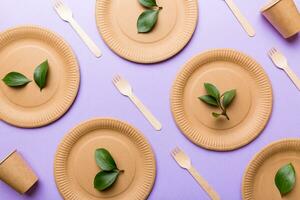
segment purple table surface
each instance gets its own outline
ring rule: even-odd
[[[0,200],[55,200],[62,199],[56,187],[53,175],[53,161],[57,146],[63,137],[68,131],[79,123],[95,117],[111,117],[120,119],[128,122],[140,130],[150,142],[155,152],[157,163],[157,176],[155,185],[148,199],[155,200],[162,200],[169,199],[176,200],[209,199],[205,193],[187,172],[179,167],[171,157],[170,152],[177,144],[189,154],[195,166],[199,171],[225,200],[236,200],[241,199],[241,187],[244,170],[253,156],[265,146],[270,143],[284,138],[294,138],[300,136],[300,93],[292,83],[285,73],[275,68],[267,56],[267,51],[272,47],[278,47],[288,58],[292,68],[300,77],[300,38],[296,37],[288,41],[283,39],[260,14],[259,10],[266,2],[262,0],[255,1],[236,0],[237,4],[253,25],[258,33],[255,38],[249,38],[238,23],[224,2],[220,0],[199,0],[199,22],[193,38],[184,50],[170,60],[155,65],[145,65],[129,62],[115,55],[105,44],[98,33],[95,23],[95,1],[65,0],[72,9],[75,17],[78,21],[103,51],[103,57],[99,59],[95,58],[67,23],[63,22],[54,11],[50,0],[1,0],[0,5],[0,31],[4,31],[8,28],[26,24],[34,24],[48,28],[63,36],[68,43],[72,46],[80,64],[81,74],[81,87],[77,98],[71,109],[60,120],[46,127],[35,129],[20,129],[0,121],[0,158],[4,157],[8,152],[16,148],[21,152],[37,173],[40,181],[37,188],[28,195],[21,196],[0,181]],[[274,107],[272,115],[267,127],[257,139],[243,148],[230,152],[214,152],[205,150],[193,144],[182,135],[173,120],[170,108],[170,90],[177,72],[181,69],[184,63],[192,57],[202,52],[214,48],[232,48],[243,52],[251,56],[261,64],[269,76],[273,85],[274,95]],[[129,100],[120,95],[111,83],[111,79],[116,74],[121,74],[129,80],[134,87],[134,91],[162,122],[163,129],[160,134],[153,129]],[[300,7],[300,0],[295,1]]]

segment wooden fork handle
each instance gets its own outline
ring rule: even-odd
[[[190,173],[203,189],[205,190],[212,200],[220,200],[220,198],[216,191],[212,188],[206,180],[198,173],[196,169],[193,166],[189,169],[188,170]]]
[[[80,26],[73,18],[71,21],[70,19],[70,23],[73,28],[78,34],[88,47],[93,54],[97,57],[101,57],[102,53],[101,51],[92,40]]]
[[[287,74],[293,82],[298,89],[299,91],[300,89],[300,80],[296,74],[292,71],[290,67],[289,68],[288,66],[284,69]]]
[[[232,1],[234,0],[225,0],[225,1],[235,16],[238,20],[239,22],[250,37],[254,37],[256,33],[255,32],[254,28],[252,26],[249,22],[241,12],[234,2]]]
[[[151,124],[155,129],[156,130],[158,131],[162,129],[162,125],[161,124],[154,116],[146,106],[133,94],[128,97],[132,100],[132,101],[143,114],[145,117]]]

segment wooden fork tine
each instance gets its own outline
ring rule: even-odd
[[[272,48],[270,51],[269,55],[272,56],[274,56],[276,52],[275,48]]]
[[[63,0],[57,0],[60,6],[63,6],[64,5],[62,1]]]
[[[268,54],[271,58],[273,55],[273,51],[271,49],[268,53]]]
[[[61,1],[59,0],[54,0],[56,7],[60,7],[61,5]]]
[[[60,0],[56,0],[56,7],[58,10],[62,10],[63,8],[63,6],[62,8],[63,4]]]
[[[171,152],[171,154],[175,159],[176,154],[175,156],[175,153],[173,149]]]
[[[58,8],[58,4],[57,0],[53,0],[54,6],[57,10]]]
[[[175,150],[176,156],[180,151],[179,147],[176,147]]]
[[[124,80],[122,77],[123,76],[118,75],[118,79],[119,81]]]
[[[117,84],[118,81],[116,77],[113,78],[113,83],[116,84]]]
[[[180,153],[179,149],[176,149],[175,151],[175,155],[178,159],[180,155]]]
[[[172,150],[172,155],[175,157],[177,153],[177,147]]]
[[[275,53],[278,54],[282,55],[280,51],[277,49],[275,49]]]
[[[174,148],[171,152],[172,156],[173,155],[175,154],[175,150]]]
[[[120,79],[120,75],[116,75],[115,78],[118,82]]]

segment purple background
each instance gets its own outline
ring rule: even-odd
[[[56,148],[64,135],[73,127],[83,121],[96,117],[112,117],[127,121],[143,132],[151,144],[155,152],[157,161],[157,177],[155,185],[149,199],[156,200],[172,199],[176,200],[209,199],[203,191],[188,173],[180,168],[170,156],[170,152],[177,144],[189,154],[195,166],[199,171],[225,200],[236,200],[241,199],[241,186],[244,170],[253,155],[269,143],[283,138],[299,136],[300,125],[299,121],[300,111],[300,93],[285,74],[274,66],[266,55],[267,51],[272,47],[278,47],[288,58],[291,66],[300,77],[300,37],[288,41],[283,39],[259,13],[260,8],[265,4],[265,0],[235,0],[237,4],[254,26],[257,32],[257,37],[249,38],[239,25],[226,5],[222,0],[199,0],[199,23],[193,38],[186,48],[175,57],[165,62],[153,65],[144,65],[132,63],[124,60],[116,55],[105,45],[97,31],[95,23],[95,0],[65,0],[73,11],[76,19],[104,52],[104,56],[97,60],[90,52],[68,24],[62,21],[53,10],[50,0],[1,0],[0,7],[0,32],[8,28],[26,24],[36,24],[50,29],[64,36],[65,40],[72,46],[78,58],[81,70],[81,85],[78,97],[73,106],[60,120],[46,127],[37,129],[26,129],[16,128],[0,121],[0,158],[4,157],[7,153],[16,148],[22,153],[37,173],[40,179],[38,187],[29,195],[21,196],[0,181],[0,200],[32,199],[37,200],[57,200],[62,198],[56,188],[53,175],[53,162]],[[207,151],[189,142],[177,128],[173,120],[170,110],[169,99],[170,89],[176,74],[187,60],[193,56],[212,48],[233,48],[248,54],[257,60],[264,68],[270,77],[274,90],[274,110],[268,126],[258,138],[246,147],[235,151],[222,153]],[[131,82],[137,95],[153,112],[163,124],[163,129],[160,134],[153,129],[129,100],[120,95],[111,83],[111,79],[116,73],[121,74]],[[299,8],[300,0],[296,0]]]

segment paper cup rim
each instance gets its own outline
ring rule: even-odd
[[[281,1],[283,0],[272,0],[274,1],[270,1],[269,3],[262,7],[261,12],[264,12],[271,8]]]
[[[0,161],[0,166],[13,154],[17,152],[16,148],[15,150],[14,150],[8,154],[5,158]]]

